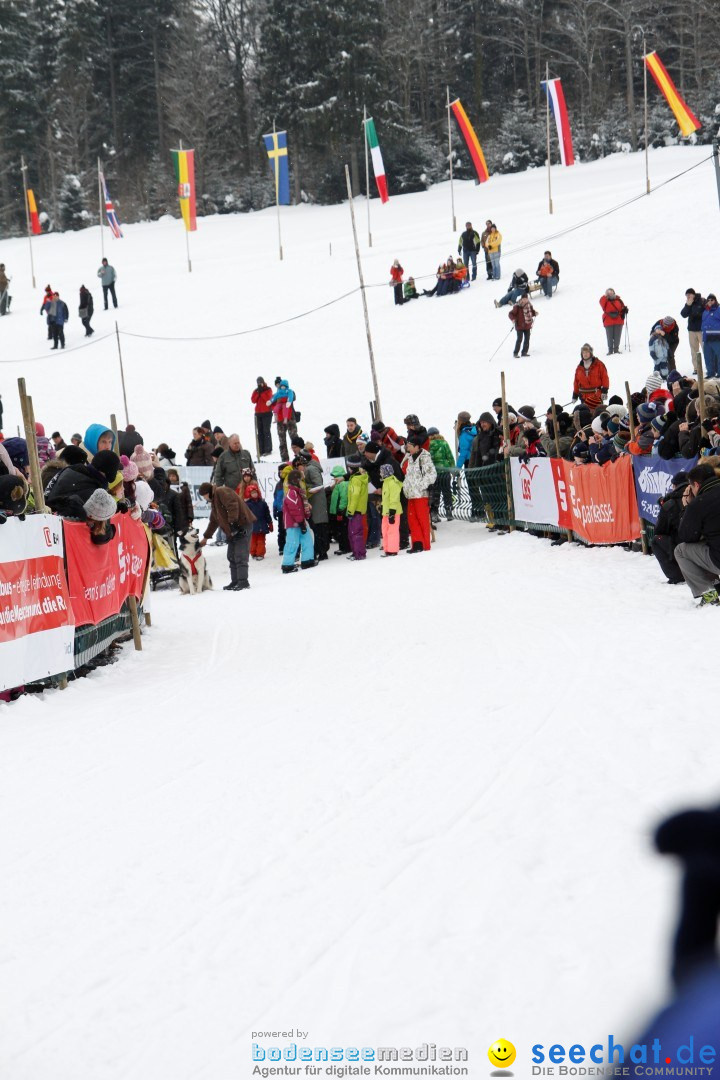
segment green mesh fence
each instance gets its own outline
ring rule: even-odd
[[[132,633],[132,623],[129,608],[126,601],[118,614],[110,617],[98,624],[76,628],[74,639],[74,665],[76,669],[84,665],[104,651],[115,641],[121,637]],[[142,624],[143,615],[142,606],[138,603],[138,615]]]
[[[455,469],[439,470],[438,479],[435,486],[434,501],[439,500],[438,511],[441,517],[448,517],[448,500],[451,504],[453,517],[462,520],[479,522],[507,529],[510,522],[508,509],[504,462],[476,469]]]

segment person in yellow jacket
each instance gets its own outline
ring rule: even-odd
[[[485,243],[485,247],[490,259],[492,270],[492,275],[494,280],[499,280],[501,276],[500,267],[500,261],[502,238],[502,234],[498,231],[497,226],[493,224]]]
[[[400,539],[400,526],[399,517],[402,513],[401,495],[404,483],[395,476],[393,465],[388,463],[380,466],[380,477],[382,481],[382,535],[383,553],[381,557],[394,556],[398,554]]]
[[[362,460],[357,453],[349,457],[346,462],[349,472],[347,512],[348,522],[348,539],[351,551],[347,558],[353,561],[360,561],[366,559],[366,547],[365,516],[367,512],[369,476],[362,468]]]

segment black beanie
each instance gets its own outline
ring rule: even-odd
[[[86,464],[88,459],[85,451],[80,447],[70,443],[64,447],[57,457],[68,466]]]
[[[369,453],[374,456],[380,451],[381,447],[377,442],[370,442],[365,445],[364,453]]]
[[[92,466],[104,476],[109,484],[115,480],[118,474],[122,472],[122,466],[118,456],[114,451],[106,450],[100,452],[93,457]]]

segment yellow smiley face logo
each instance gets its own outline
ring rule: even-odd
[[[488,1056],[491,1064],[500,1068],[507,1068],[512,1065],[516,1057],[516,1049],[512,1043],[504,1039],[499,1039],[488,1048]]]

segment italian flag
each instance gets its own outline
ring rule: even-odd
[[[374,120],[369,117],[365,122],[365,130],[367,143],[371,153],[373,169],[378,190],[379,195],[382,203],[386,203],[389,199],[384,165],[379,145]]]

